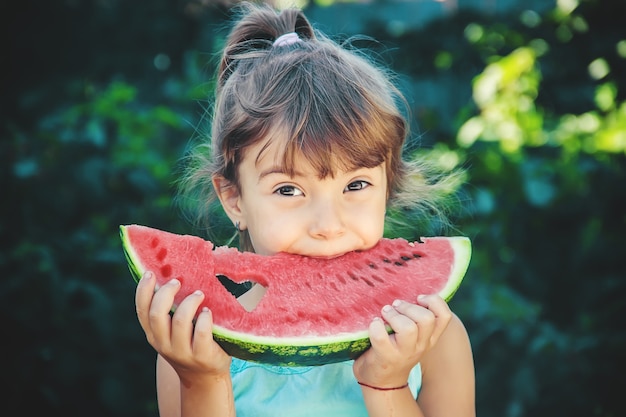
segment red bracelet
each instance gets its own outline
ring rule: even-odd
[[[401,386],[393,387],[387,387],[389,388],[383,387],[378,387],[357,381],[358,384],[375,390],[383,391],[387,391],[403,389],[407,387],[408,387],[408,382],[405,384]]]

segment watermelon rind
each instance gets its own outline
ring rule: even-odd
[[[120,237],[122,242],[122,245],[127,264],[135,283],[139,283],[142,276],[146,269],[141,262],[139,257],[135,251],[129,239],[126,226],[121,225],[119,228]]]
[[[230,355],[244,360],[282,366],[314,366],[356,359],[371,346],[367,328],[361,331],[330,336],[290,337],[284,337],[258,336],[236,331],[214,324],[213,333],[215,341]],[[458,289],[468,269],[472,251],[470,238],[461,236],[441,238],[448,240],[454,253],[454,260],[453,267],[446,285],[437,294],[449,302]],[[146,269],[134,249],[126,230],[126,226],[121,225],[120,230],[120,236],[128,266],[134,281],[138,283]],[[388,332],[392,332],[388,326]],[[172,312],[176,309],[174,305]]]
[[[352,334],[341,337],[327,337],[311,339],[285,338],[260,338],[236,332],[229,331],[218,326],[214,326],[213,332],[215,341],[230,355],[244,360],[282,366],[294,367],[299,366],[317,366],[332,363],[341,362],[357,358],[371,346],[367,331]],[[362,337],[356,337],[359,333]]]
[[[472,253],[472,248],[470,239],[462,236],[446,237],[450,243],[455,255],[454,256],[455,259],[452,270],[450,273],[449,279],[444,287],[437,294],[446,301],[450,301],[458,289],[468,269]]]

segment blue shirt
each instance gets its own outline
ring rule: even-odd
[[[320,366],[302,367],[284,367],[260,364],[232,358],[231,371],[236,412],[238,417],[312,417],[316,416],[329,417],[367,417],[367,411],[365,407],[360,385],[356,381],[352,370],[353,360]],[[421,369],[419,363],[411,372],[409,378],[409,388],[416,399],[422,384]]]

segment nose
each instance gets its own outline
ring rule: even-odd
[[[317,203],[314,208],[309,232],[314,237],[320,239],[331,239],[343,235],[345,231],[344,216],[343,210],[337,202],[329,201],[323,201]]]

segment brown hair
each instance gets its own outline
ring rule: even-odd
[[[404,161],[402,155],[408,131],[407,117],[402,112],[408,108],[401,93],[392,82],[392,75],[359,50],[339,44],[315,30],[299,9],[274,10],[271,6],[242,3],[238,9],[237,20],[227,39],[219,65],[210,144],[205,141],[191,155],[192,162],[181,182],[181,196],[196,196],[197,221],[207,218],[212,200],[211,177],[220,175],[235,187],[239,187],[238,168],[246,148],[268,138],[284,141],[284,167],[287,173],[294,171],[294,156],[303,155],[317,171],[320,177],[333,176],[336,168],[347,170],[363,167],[371,168],[385,162],[390,203],[417,204],[432,210],[442,181],[430,181],[424,164]],[[281,36],[294,31],[300,40],[284,46],[274,46],[274,41]],[[242,233],[240,243],[242,249],[251,250],[247,233]]]

